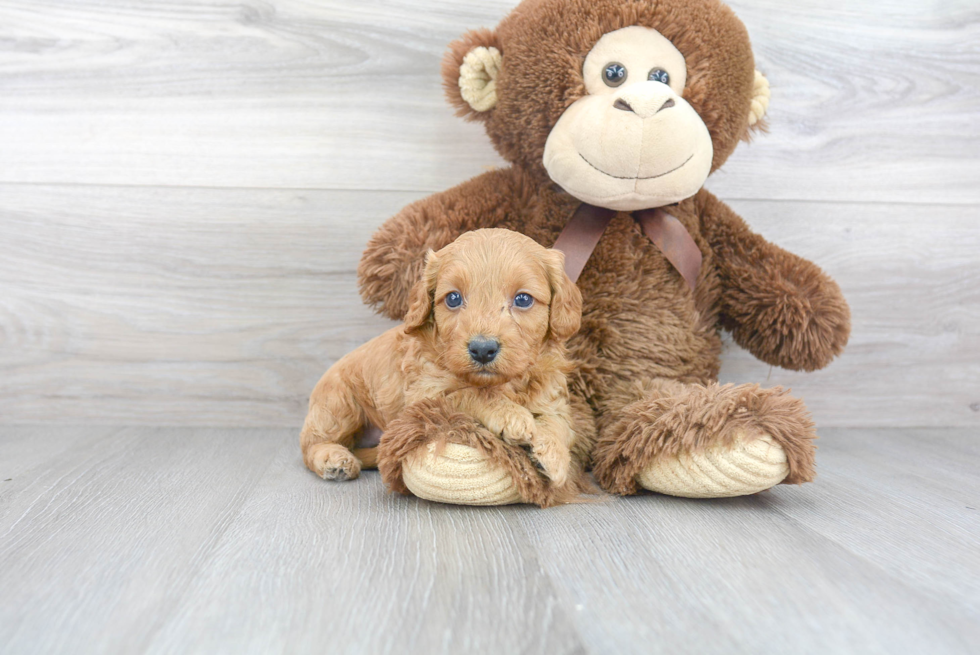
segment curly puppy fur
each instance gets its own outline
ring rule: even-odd
[[[564,342],[579,329],[582,296],[564,273],[562,253],[544,248],[525,236],[500,229],[469,232],[436,253],[429,253],[425,273],[415,286],[403,328],[394,328],[357,349],[332,366],[313,391],[300,442],[306,466],[325,479],[343,480],[357,477],[367,452],[351,452],[356,436],[368,422],[385,431],[378,454],[387,480],[403,491],[399,475],[391,472],[427,430],[423,422],[413,430],[396,420],[401,414],[432,421],[425,404],[438,397],[449,432],[454,422],[468,421],[480,436],[479,448],[514,464],[529,501],[547,505],[566,500],[583,490],[581,456],[595,439],[592,418],[588,411],[573,412],[567,386],[568,363]],[[489,361],[480,361],[471,351],[475,339],[496,343],[496,351]],[[529,307],[514,302],[518,293],[532,297]],[[459,297],[459,305],[447,302],[451,294]],[[540,480],[534,461],[549,480]],[[575,443],[582,434],[587,445]],[[574,464],[570,452],[577,453]]]
[[[742,428],[749,440],[765,430],[785,447],[792,473],[785,482],[803,482],[813,478],[813,426],[803,404],[777,391],[712,386],[720,369],[721,329],[730,330],[736,342],[766,363],[806,372],[822,368],[843,351],[850,331],[850,312],[837,284],[815,265],[755,235],[729,207],[704,190],[668,209],[688,230],[704,257],[694,293],[627,213],[614,217],[577,282],[583,297],[582,330],[567,343],[576,367],[569,381],[574,394],[591,407],[602,431],[596,458],[598,481],[609,490],[631,493],[635,469],[659,454],[723,443]],[[545,141],[563,111],[585,93],[581,63],[602,34],[631,25],[652,27],[671,40],[688,62],[688,80],[683,95],[707,124],[714,150],[712,170],[719,168],[748,133],[754,62],[747,32],[731,10],[716,0],[525,0],[494,30],[472,31],[450,46],[443,69],[448,100],[469,118],[482,121],[495,147],[513,166],[485,174],[414,203],[384,224],[370,240],[358,269],[362,297],[388,317],[401,318],[408,309],[411,288],[421,275],[425,251],[442,247],[465,231],[496,226],[518,231],[545,245],[552,245],[580,202],[550,182],[541,160]],[[496,82],[497,106],[488,112],[474,113],[459,95],[458,77],[461,58],[475,45],[495,46],[503,53],[503,64]],[[691,385],[669,396],[679,402],[676,406],[660,392],[674,381]],[[641,399],[623,390],[624,381],[636,382],[647,396]]]

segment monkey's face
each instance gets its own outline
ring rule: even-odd
[[[605,34],[590,51],[584,62],[583,75],[587,94],[575,101],[562,115],[548,136],[544,152],[544,165],[550,177],[570,194],[587,203],[622,211],[631,211],[674,203],[694,195],[703,185],[711,169],[713,154],[711,135],[699,115],[682,97],[688,75],[684,57],[671,42],[654,29],[640,26],[631,26]]]
[[[577,198],[595,205],[626,211],[663,206],[696,195],[710,172],[722,166],[739,142],[761,127],[769,99],[768,83],[755,66],[747,31],[732,11],[719,0],[525,0],[493,30],[474,30],[451,44],[442,72],[448,96],[461,115],[483,123],[496,149],[506,159],[544,183],[549,178]]]

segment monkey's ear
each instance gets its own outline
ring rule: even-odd
[[[770,100],[770,89],[768,81],[757,69],[754,74],[753,93],[748,119],[748,125],[751,130],[765,130],[765,125],[763,119],[767,111]]]
[[[404,328],[406,333],[413,333],[428,324],[432,315],[433,306],[439,267],[439,263],[435,252],[429,250],[426,256],[426,264],[422,275],[410,291],[409,308],[404,319]]]
[[[450,102],[456,109],[458,115],[470,120],[485,120],[497,102],[496,83],[502,62],[502,50],[495,33],[487,29],[469,31],[459,39],[451,43],[442,63],[443,87]]]

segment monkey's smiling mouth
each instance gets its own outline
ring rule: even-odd
[[[632,180],[645,180],[654,179],[665,176],[678,170],[684,166],[693,159],[694,155],[693,152],[683,163],[676,167],[663,173],[651,176],[643,177],[619,176],[613,175],[604,171],[593,164],[579,152],[579,156],[591,167],[602,174],[615,179]]]

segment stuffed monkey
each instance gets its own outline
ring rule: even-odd
[[[756,493],[780,483],[803,483],[814,479],[814,426],[803,402],[778,388],[717,384],[722,328],[761,361],[793,370],[816,371],[842,352],[849,336],[850,312],[837,284],[814,264],[764,240],[722,201],[702,188],[708,175],[722,166],[738,144],[761,127],[769,99],[768,82],[756,69],[747,32],[732,10],[716,0],[525,0],[494,29],[469,32],[451,45],[442,69],[447,97],[464,118],[482,123],[496,150],[511,164],[411,204],[385,223],[370,240],[358,269],[362,298],[390,318],[401,319],[409,306],[409,291],[422,272],[426,250],[438,250],[466,231],[495,226],[523,232],[545,246],[566,250],[566,266],[584,296],[582,329],[568,344],[577,368],[569,383],[582,427],[574,453],[607,492],[627,495],[641,488],[685,497],[718,497]],[[442,478],[457,486],[462,465],[522,490],[521,499],[546,504],[547,484],[536,477],[525,453],[482,450],[483,427],[463,417],[445,414],[435,398],[430,408],[380,442],[379,469],[394,489],[412,491],[407,481],[425,477],[430,497]],[[452,496],[450,502],[484,504],[488,494],[476,484],[468,497]],[[452,441],[454,457],[425,444]]]

